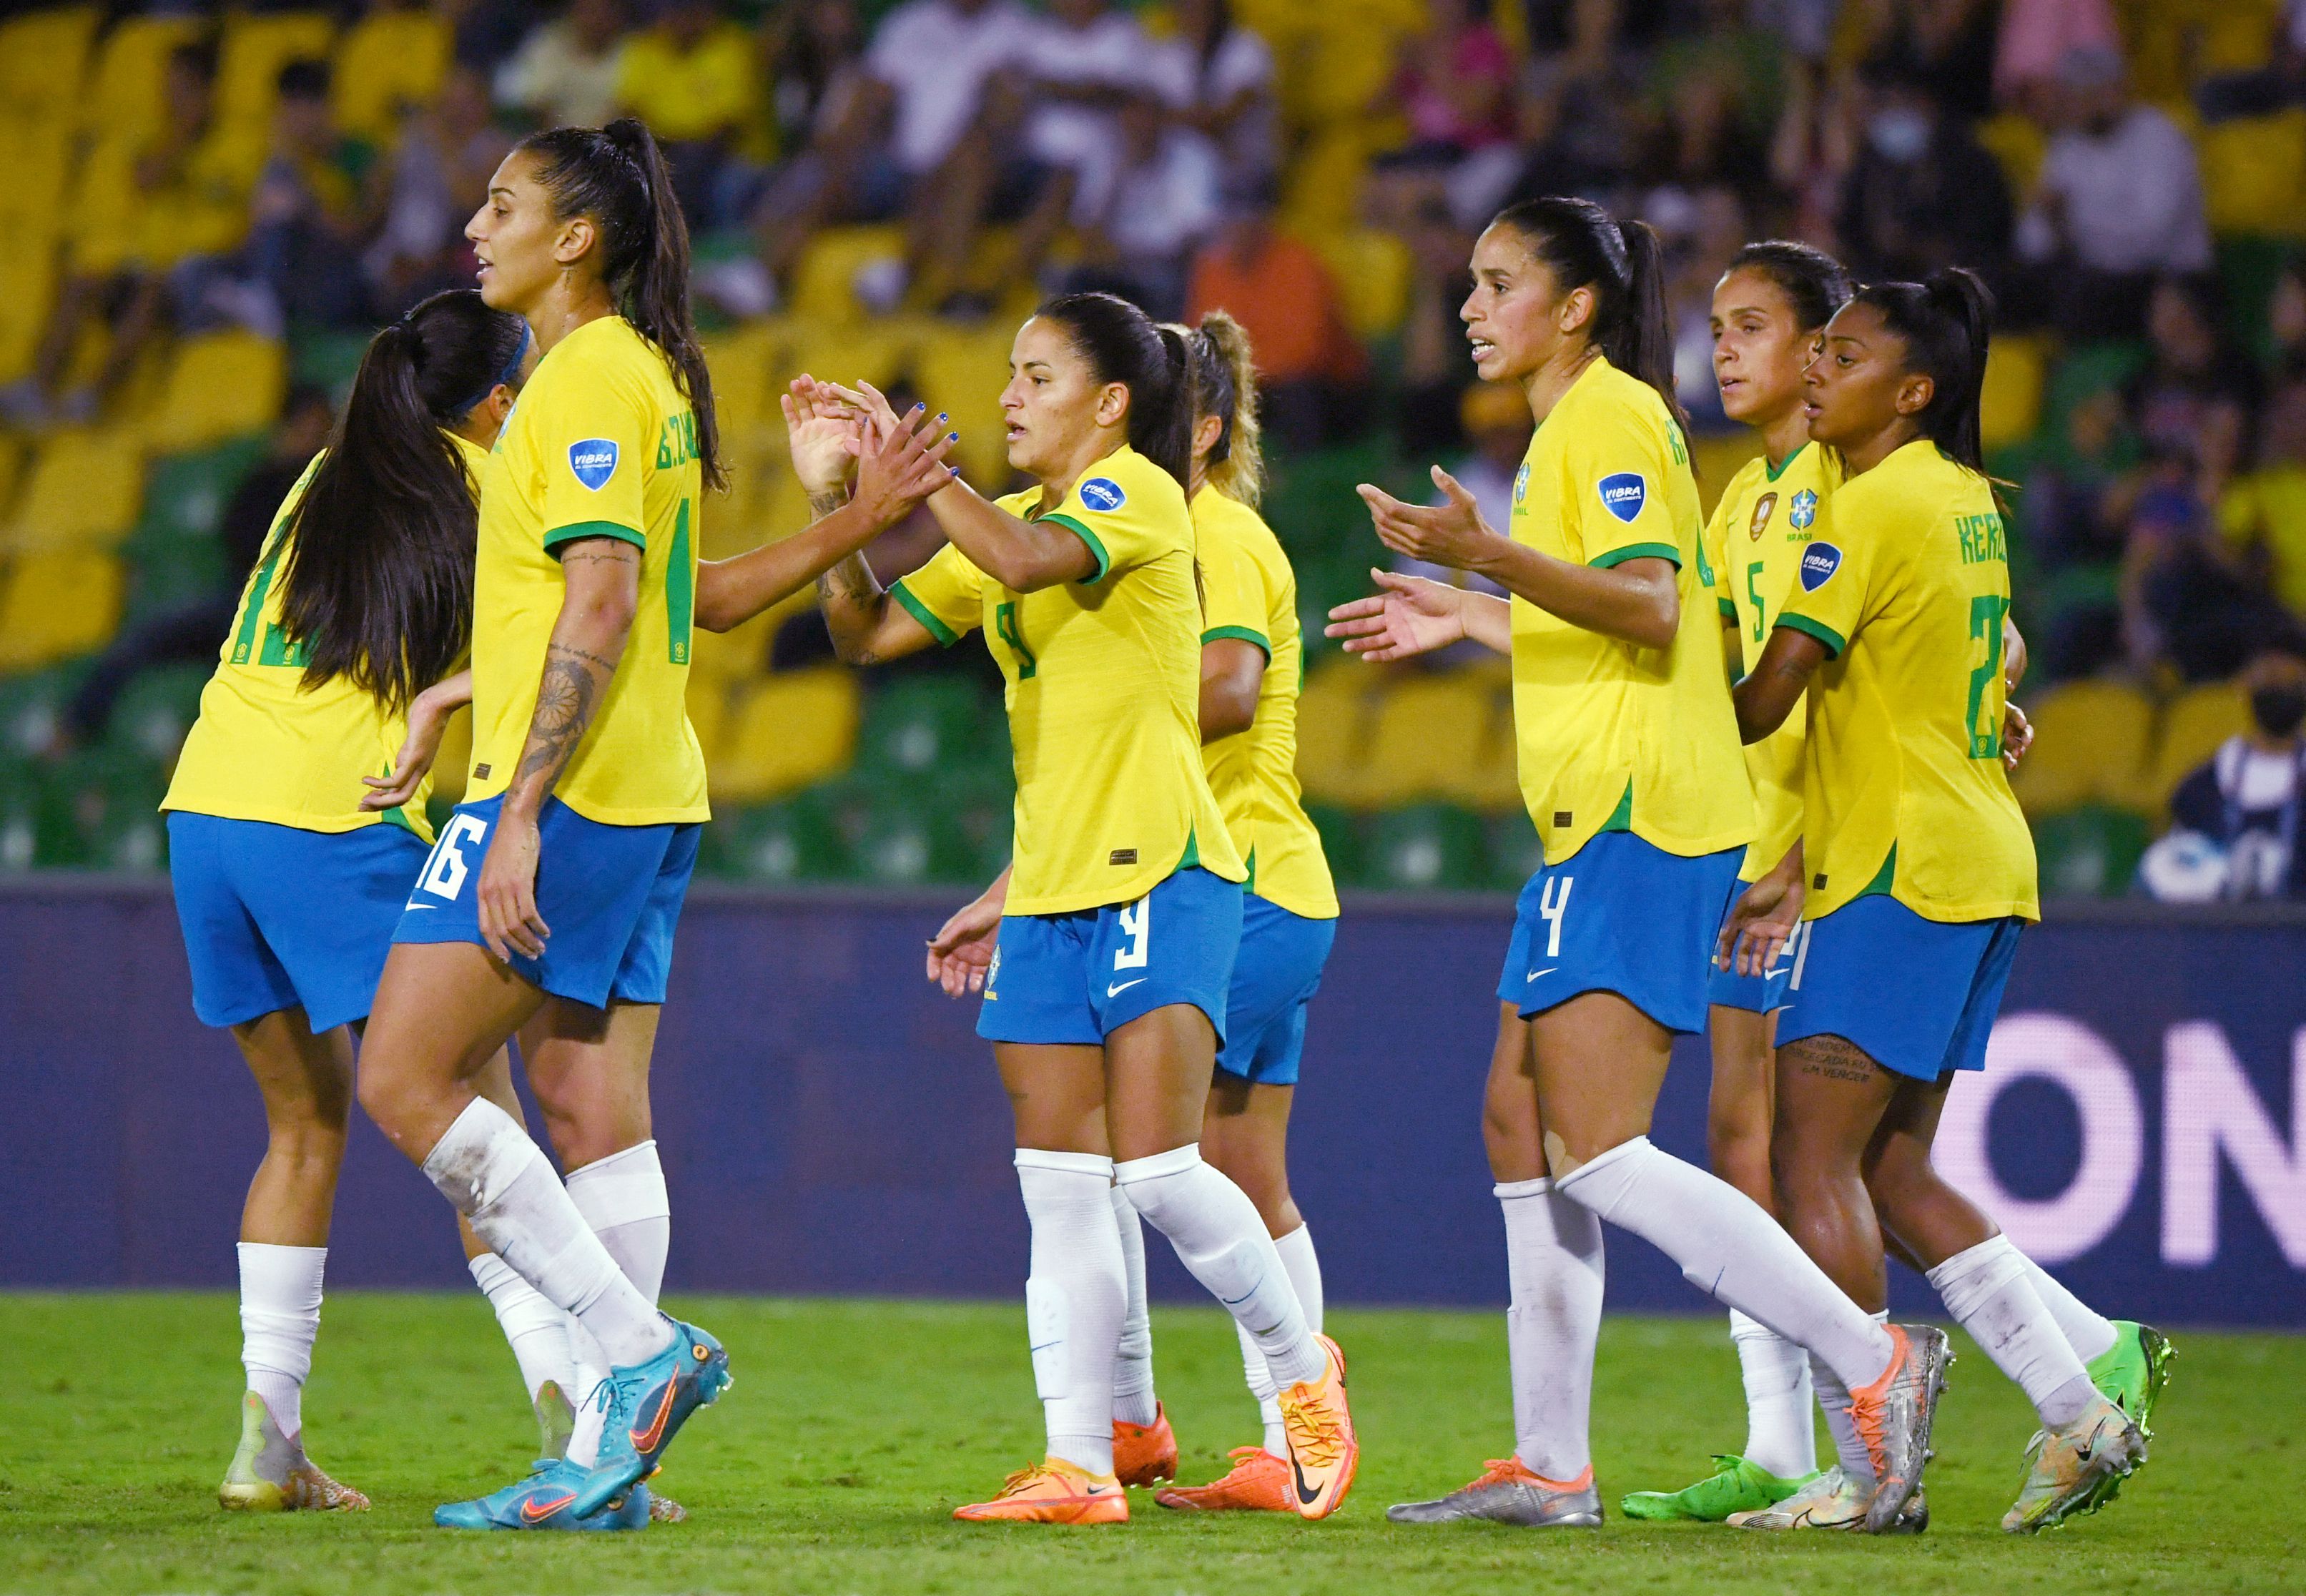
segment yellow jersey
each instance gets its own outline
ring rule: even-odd
[[[1239,733],[1203,745],[1207,777],[1248,872],[1247,890],[1290,912],[1309,918],[1336,918],[1339,908],[1319,834],[1304,811],[1295,770],[1297,700],[1304,670],[1294,573],[1275,534],[1253,508],[1207,487],[1190,501],[1203,589],[1202,644],[1230,637],[1252,644],[1266,653],[1267,664],[1252,723]]]
[[[1706,533],[1707,562],[1715,579],[1719,613],[1735,626],[1747,672],[1757,664],[1766,639],[1796,583],[1800,554],[1814,538],[1823,537],[1830,499],[1842,474],[1839,454],[1806,442],[1772,472],[1763,457],[1746,463],[1726,486]],[[1755,793],[1757,832],[1741,872],[1741,880],[1755,881],[1774,867],[1800,838],[1803,757],[1807,711],[1806,700],[1798,700],[1780,729],[1744,750]]]
[[[1811,883],[1804,917],[1816,919],[1869,892],[1885,892],[1925,918],[1952,923],[2038,915],[2034,844],[2002,764],[2003,622],[2011,604],[2005,525],[1986,481],[1918,440],[1841,486],[1834,495],[1832,539],[1815,539],[1803,553],[1797,584],[1777,623],[1814,636],[1832,653],[1813,684],[1805,775],[1804,863]]]
[[[567,592],[557,551],[571,541],[614,537],[643,550],[638,608],[609,692],[556,784],[553,794],[588,820],[632,826],[709,819],[705,761],[684,704],[690,661],[702,483],[696,416],[661,352],[620,317],[589,321],[562,339],[541,360],[503,428],[483,476],[475,586],[473,760],[465,802],[501,794],[517,770],[530,729],[549,643]]]
[[[1038,489],[1006,496],[996,502],[1019,517],[1056,522],[1080,535],[1096,557],[1096,572],[1085,580],[1020,594],[1001,587],[951,544],[893,587],[891,595],[944,645],[980,627],[1004,675],[1017,781],[1012,869],[1006,913],[1055,915],[1136,900],[1178,870],[1195,864],[1234,882],[1247,875],[1204,772],[1198,730],[1201,612],[1195,585],[1193,525],[1182,487],[1163,469],[1126,446],[1092,465],[1053,508],[1040,510]]]
[[[1514,541],[1567,561],[1606,568],[1636,558],[1663,558],[1677,567],[1680,598],[1679,628],[1670,646],[1649,649],[1571,625],[1517,596],[1511,601],[1512,670],[1521,789],[1550,865],[1570,858],[1599,831],[1627,829],[1666,852],[1694,858],[1747,844],[1755,835],[1753,804],[1723,670],[1717,615],[1702,545],[1703,516],[1683,436],[1657,393],[1597,354],[1538,428],[1515,482],[1509,527]]]
[[[278,509],[260,556],[247,580],[216,672],[202,691],[200,713],[183,746],[162,808],[275,824],[320,832],[346,832],[380,823],[397,824],[431,842],[433,834],[425,813],[431,783],[429,774],[406,805],[383,813],[361,810],[362,776],[387,776],[406,738],[406,719],[341,675],[312,690],[303,687],[304,654],[282,633],[283,576],[293,541],[292,515],[325,455],[316,455]],[[477,479],[487,456],[474,444],[450,433],[471,478]]]

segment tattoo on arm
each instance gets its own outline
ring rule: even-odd
[[[593,653],[555,642],[548,644],[546,659],[524,756],[513,780],[516,786],[540,775],[548,793],[588,730],[599,701],[614,673],[614,663]]]
[[[603,537],[582,540],[572,546],[559,559],[564,569],[570,565],[588,563],[605,563],[623,565],[638,565],[642,552],[627,542]]]
[[[835,512],[848,501],[846,491],[833,490],[826,491],[809,493],[807,497],[813,517],[820,519]]]
[[[1788,1045],[1785,1051],[1790,1054],[1798,1071],[1802,1074],[1860,1084],[1872,1080],[1882,1067],[1855,1044],[1837,1036],[1825,1035],[1804,1038]]]

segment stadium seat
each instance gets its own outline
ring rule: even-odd
[[[337,124],[346,135],[364,140],[381,150],[397,145],[401,118],[406,109],[430,102],[446,76],[453,45],[453,28],[445,15],[426,6],[372,6],[345,35],[336,53],[333,98]]]
[[[2306,109],[2293,107],[2276,115],[2234,119],[2205,127],[2199,142],[2206,210],[2213,230],[2222,235],[2299,238],[2306,235]]]
[[[1366,343],[1396,332],[1407,313],[1412,265],[1407,244],[1396,235],[1363,227],[1322,233],[1308,239],[1323,259],[1338,287],[1346,322],[1355,336]]]
[[[2076,406],[2097,394],[2121,388],[2146,362],[2145,345],[2132,340],[2107,340],[2072,346],[2063,353],[2050,373],[2046,391],[2043,425],[2054,432],[2062,432]]]
[[[1543,863],[1542,847],[1534,826],[1525,809],[1517,807],[1510,813],[1499,815],[1489,823],[1486,837],[1487,882],[1495,889],[1517,892]]]
[[[167,857],[165,819],[157,807],[165,791],[165,777],[158,764],[123,751],[108,748],[75,753],[51,768],[43,781],[39,839],[40,863],[149,875],[165,866]]]
[[[2038,123],[2014,109],[1980,119],[1971,129],[1979,142],[1997,160],[2011,194],[2031,193],[2046,153],[2047,137]]]
[[[783,428],[776,372],[783,364],[781,354],[785,335],[779,324],[763,319],[708,336],[703,344],[711,376],[717,417],[725,444],[740,434],[756,431],[774,431],[781,452]]]
[[[805,324],[847,324],[867,315],[854,291],[858,272],[888,262],[901,262],[905,252],[903,228],[894,226],[865,226],[826,228],[808,243],[795,267],[790,308],[792,318]]]
[[[261,437],[246,437],[209,449],[160,457],[150,461],[143,479],[143,511],[137,528],[138,541],[177,539],[209,540],[216,536],[225,508],[250,468],[266,454],[269,442]]]
[[[1482,741],[1474,763],[1464,772],[1456,795],[1483,813],[1525,816],[1526,813],[1520,788],[1517,740],[1515,734],[1509,679],[1499,681],[1486,670],[1466,667],[1465,674],[1489,695],[1492,704],[1489,731]],[[1500,657],[1498,665],[1508,664]]]
[[[124,583],[121,560],[109,554],[82,550],[41,551],[20,556],[10,564],[0,600],[0,672],[25,670],[87,652],[109,641],[118,624]]]
[[[0,875],[29,871],[38,862],[40,811],[37,773],[28,764],[0,764]]]
[[[1373,807],[1440,797],[1470,800],[1471,774],[1479,764],[1491,729],[1492,702],[1490,692],[1451,673],[1400,679],[1383,694],[1376,706],[1359,775],[1346,789],[1354,800]]]
[[[132,679],[114,704],[105,743],[128,755],[172,770],[187,732],[198,716],[202,692],[213,672],[212,665],[203,663],[166,667],[144,671]]]
[[[1980,430],[1983,448],[1990,452],[2024,441],[2034,436],[2041,421],[2046,364],[2046,345],[2039,336],[2013,334],[1994,337],[1990,345],[1981,398]]]
[[[1340,655],[1310,674],[1300,694],[1298,718],[1298,775],[1308,797],[1344,803],[1359,779],[1371,693],[1377,683],[1377,671],[1356,659]]]
[[[969,680],[954,677],[924,677],[888,683],[873,695],[866,710],[858,753],[860,766],[920,776],[981,762],[986,723],[1003,712]]]
[[[1320,837],[1323,850],[1337,884],[1341,888],[1362,884],[1366,877],[1367,850],[1359,816],[1339,805],[1309,801],[1304,807]]]
[[[1370,877],[1373,884],[1407,890],[1469,890],[1486,885],[1486,846],[1482,821],[1469,811],[1443,804],[1422,804],[1380,813],[1370,822]]]
[[[854,678],[843,669],[825,667],[771,676],[752,686],[733,707],[722,762],[710,772],[714,799],[739,804],[764,801],[836,773],[849,765],[857,738],[858,694]]]
[[[700,865],[708,875],[739,883],[775,883],[838,879],[850,873],[847,850],[841,835],[819,798],[803,792],[782,803],[737,809],[717,815],[706,832]]]
[[[1013,340],[1013,328],[993,322],[981,329],[965,329],[935,323],[925,329],[913,355],[914,385],[921,398],[935,409],[949,413],[960,439],[954,459],[971,481],[989,488],[1001,484],[1008,475],[1006,444],[999,397],[1007,381],[1009,353]]]
[[[140,144],[158,124],[165,107],[163,90],[168,55],[177,46],[197,39],[208,23],[199,14],[188,12],[124,16],[108,30],[98,52],[92,80],[80,103],[83,126],[91,134]]]
[[[123,546],[129,561],[131,577],[127,592],[126,614],[130,619],[141,619],[161,611],[176,609],[210,596],[228,585],[222,548],[215,540],[144,539]]]
[[[291,62],[303,58],[327,59],[335,38],[335,21],[320,12],[234,13],[226,17],[219,52],[217,84],[218,121],[225,127],[268,135],[280,71]]]
[[[2134,805],[2148,769],[2154,707],[2136,688],[2116,680],[2089,679],[2058,683],[2039,695],[2021,694],[2020,702],[2035,725],[2037,739],[2011,778],[2012,789],[2029,815],[2044,815],[2092,801]]]
[[[2147,822],[2135,813],[2102,805],[2086,805],[2041,818],[2034,827],[2042,894],[2054,897],[2120,896],[2126,892],[2148,840]]]
[[[249,331],[228,331],[201,335],[182,341],[170,363],[159,405],[143,427],[146,444],[157,454],[203,449],[266,428],[277,418],[286,384],[287,363],[284,346]]]
[[[21,764],[47,752],[61,723],[64,710],[86,672],[77,665],[65,666],[0,677],[0,766]]]
[[[30,11],[0,24],[0,114],[20,122],[67,124],[79,100],[100,16],[98,6],[82,4]]]
[[[120,542],[136,525],[142,504],[143,457],[136,439],[125,431],[113,429],[56,433],[41,445],[8,533],[7,546],[17,550],[109,548]]]
[[[2178,696],[2165,707],[2143,798],[2157,816],[2165,808],[2175,788],[2191,771],[2208,760],[2226,739],[2247,730],[2250,722],[2247,696],[2232,683],[2212,683],[2194,687]]]
[[[978,853],[957,816],[940,807],[915,800],[877,804],[867,816],[851,855],[852,874],[861,879],[887,885],[907,885],[939,882],[959,883],[971,882],[983,872]]]
[[[785,349],[785,367],[775,375],[778,387],[802,372],[846,385],[863,380],[886,391],[898,382],[911,358],[918,329],[906,320],[892,318],[858,325],[827,322],[801,328]]]

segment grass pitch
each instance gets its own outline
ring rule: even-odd
[[[1318,1525],[1260,1516],[1180,1517],[1135,1492],[1130,1525],[1085,1530],[956,1525],[946,1515],[1038,1453],[1040,1431],[1017,1307],[726,1299],[680,1303],[730,1345],[739,1383],[686,1432],[661,1483],[693,1511],[689,1523],[628,1535],[456,1534],[430,1527],[432,1504],[495,1487],[524,1470],[534,1439],[512,1361],[481,1297],[346,1293],[330,1296],[304,1417],[320,1464],[376,1499],[369,1515],[226,1515],[213,1497],[236,1435],[237,1327],[224,1294],[0,1295],[0,1592],[643,1592],[1313,1593],[1386,1592],[1906,1592],[2297,1591],[2306,1587],[2298,1512],[2306,1497],[2306,1337],[2186,1334],[2149,1466],[2107,1512],[2032,1541],[2000,1533],[2032,1418],[2014,1389],[1964,1342],[1928,1481],[1934,1526],[1918,1541],[1633,1524],[1615,1515],[1621,1492],[1684,1484],[1744,1434],[1737,1367],[1722,1325],[1710,1320],[1611,1319],[1603,1331],[1594,1420],[1609,1522],[1600,1532],[1388,1525],[1386,1504],[1455,1487],[1511,1446],[1501,1315],[1341,1310],[1330,1324],[1348,1349],[1364,1457],[1353,1497],[1339,1515]],[[1159,1309],[1155,1322],[1157,1368],[1191,1482],[1214,1477],[1226,1448],[1258,1438],[1229,1324],[1214,1310]]]

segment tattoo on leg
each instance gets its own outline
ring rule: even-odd
[[[1856,1083],[1870,1081],[1883,1067],[1853,1043],[1836,1036],[1816,1036],[1788,1044],[1783,1051],[1790,1055],[1796,1069],[1802,1074]]]

